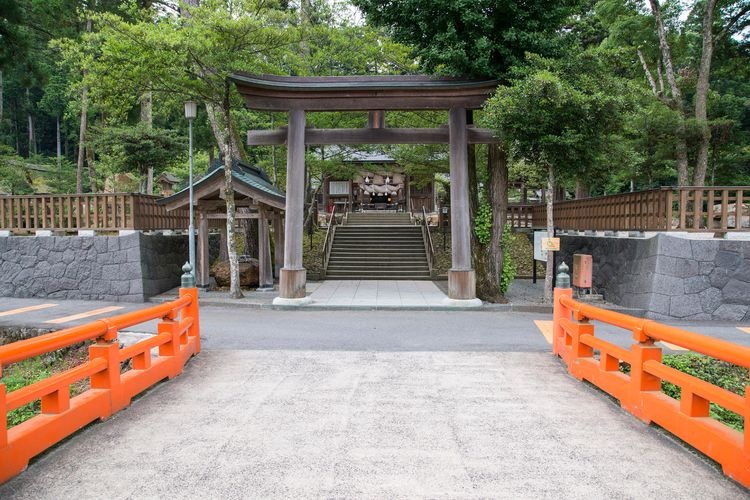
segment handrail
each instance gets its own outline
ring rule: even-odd
[[[714,403],[744,417],[746,423],[750,421],[750,386],[743,397],[686,373],[674,369],[662,363],[662,349],[653,342],[664,341],[739,366],[750,368],[750,348],[697,333],[581,303],[573,299],[571,289],[556,288],[554,292],[554,312],[552,349],[566,364],[569,372],[577,379],[589,381],[620,401],[621,406],[646,423],[654,422],[721,464],[725,474],[750,488],[750,441],[743,432],[738,431],[710,417],[710,404]],[[635,343],[627,350],[595,336],[595,327],[591,320],[603,322],[630,331]],[[675,400],[661,391],[662,381],[667,381],[679,387],[681,392],[680,401]],[[631,367],[627,375],[618,370],[622,361]]]
[[[332,229],[336,224],[336,205],[333,205],[330,221],[329,221],[324,242],[323,256],[322,269],[325,274],[326,269],[328,264],[333,240],[333,234],[336,231]]]
[[[435,252],[427,217],[426,211],[423,205],[422,207],[423,219],[423,229],[426,239],[425,244],[428,255],[428,262],[429,268],[431,275],[434,266]]]
[[[727,341],[681,329],[653,321],[599,308],[592,305],[579,302],[567,296],[562,296],[559,300],[562,305],[570,309],[576,316],[604,322],[633,332],[634,340],[639,341],[644,336],[657,341],[664,341],[715,358],[750,369],[750,348]]]
[[[0,384],[0,484],[24,470],[31,458],[93,421],[106,418],[129,405],[133,397],[161,380],[179,375],[188,359],[200,352],[200,335],[197,288],[181,288],[177,300],[46,334],[0,347],[0,376],[3,366],[90,340],[95,342],[89,346],[89,359],[77,366],[6,394],[5,384]],[[155,319],[161,319],[157,326],[157,334],[122,349],[117,338],[119,330]],[[7,428],[7,413],[26,404],[41,400],[41,413],[10,429]],[[88,378],[91,388],[71,399],[70,385]],[[122,362],[130,362],[130,370],[122,371]],[[154,357],[151,351],[158,347],[158,356]]]
[[[95,320],[86,324],[69,328],[0,346],[0,367],[63,348],[78,343],[98,338],[110,332],[127,328],[146,321],[168,317],[174,317],[176,312],[189,305],[192,299],[188,294],[172,301],[153,306],[147,309],[122,314],[103,319]]]

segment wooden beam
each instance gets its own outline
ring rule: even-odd
[[[258,219],[260,214],[256,213],[242,213],[238,212],[234,214],[236,219]],[[208,213],[207,216],[208,219],[221,219],[225,220],[227,217],[226,213]]]
[[[439,128],[383,128],[341,129],[307,129],[305,133],[305,145],[379,144],[449,144],[449,132],[447,127]],[[287,128],[281,128],[272,130],[263,130],[247,131],[247,145],[254,146],[285,145],[287,138]],[[469,144],[490,144],[499,143],[499,140],[490,129],[467,127],[467,138]]]
[[[203,208],[207,210],[212,209],[225,208],[226,204],[225,200],[197,200],[196,206]],[[235,203],[236,207],[247,207],[256,209],[260,206],[251,199],[238,199]]]

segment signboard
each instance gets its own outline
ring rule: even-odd
[[[534,260],[546,262],[547,260],[547,252],[544,248],[542,244],[542,239],[547,237],[548,233],[545,231],[534,231]]]
[[[560,251],[560,238],[542,238],[542,247],[547,251]]]
[[[547,251],[559,251],[560,247],[560,238],[549,238],[547,231],[534,231],[534,260],[546,262],[547,260]]]

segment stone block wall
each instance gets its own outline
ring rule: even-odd
[[[178,286],[180,282],[181,267],[188,258],[187,236],[169,236],[135,233],[122,236],[104,236],[82,237],[74,236],[22,237],[18,236],[0,237],[0,296],[140,302],[152,296]]]
[[[607,301],[626,307],[643,309],[648,317],[655,319],[750,321],[750,240],[691,239],[662,233],[650,238],[627,238],[584,236],[562,236],[558,262],[563,260],[571,265],[573,253],[587,253],[593,256],[593,284],[596,291],[603,293]]]

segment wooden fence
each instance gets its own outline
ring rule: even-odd
[[[554,206],[554,224],[556,228],[576,230],[723,232],[732,231],[750,231],[750,186],[687,187],[681,188],[666,187],[651,190],[556,202]],[[518,211],[524,213],[513,220],[515,227],[546,228],[546,204],[516,205]],[[516,225],[516,221],[527,224],[530,210],[531,226],[525,225]]]
[[[43,229],[72,232],[82,229],[105,231],[136,230],[186,229],[188,225],[188,209],[180,209],[168,212],[165,207],[157,204],[159,197],[141,194],[123,193],[103,193],[80,195],[38,195],[0,196],[0,229],[9,230],[17,234],[24,234]]]

